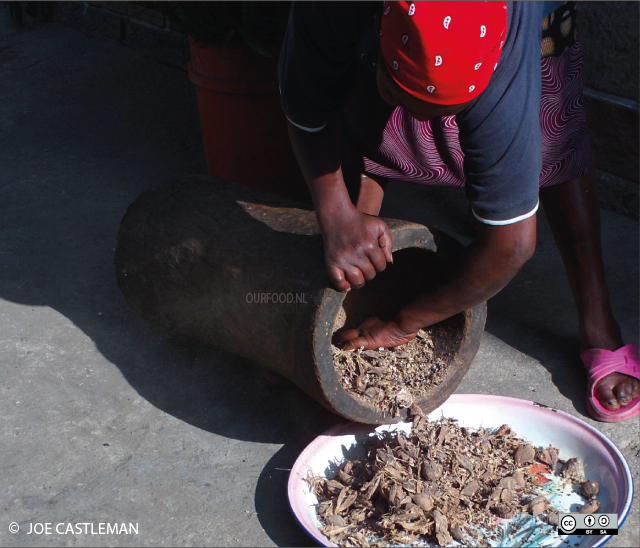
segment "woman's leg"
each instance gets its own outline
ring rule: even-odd
[[[582,351],[594,348],[615,350],[624,345],[620,329],[613,315],[608,289],[606,283],[601,250],[599,208],[593,169],[586,176],[563,183],[540,189],[540,197],[566,269],[577,306],[579,318],[579,328]],[[626,375],[614,373],[605,377],[596,385],[595,395],[605,408],[612,411],[628,404],[640,389],[638,381]]]
[[[369,176],[362,174],[357,170],[343,166],[343,175],[351,200],[359,211],[375,216],[379,214],[384,195],[384,190],[388,181],[385,177]]]

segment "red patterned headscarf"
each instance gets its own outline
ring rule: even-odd
[[[505,1],[421,1],[417,2],[387,1],[384,6],[381,22],[380,40],[381,50],[387,69],[397,84],[413,96],[436,104],[449,105],[464,103],[474,99],[486,88],[499,60],[507,31],[507,10]]]

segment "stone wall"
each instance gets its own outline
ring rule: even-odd
[[[189,50],[188,41],[180,26],[169,21],[165,15],[156,10],[142,7],[131,2],[117,1],[93,2],[71,2],[54,2],[53,16],[55,21],[79,30],[95,38],[118,41],[123,45],[142,52],[149,57],[162,63],[186,71],[189,58]]]
[[[585,108],[589,123],[600,188],[601,201],[604,207],[638,218],[639,149],[639,111],[638,30],[640,22],[639,2],[578,2],[578,36],[583,45],[585,72]],[[162,13],[125,2],[55,2],[54,7],[54,20],[99,38],[118,41],[124,45],[135,49],[160,62],[185,70],[189,59],[188,43],[179,26],[169,22]]]
[[[640,49],[639,37],[640,7],[638,2],[578,2],[578,36],[584,48],[585,68],[585,108],[591,132],[592,146],[599,174],[600,194],[604,205],[615,210],[638,217],[638,194],[640,141],[639,136],[640,121],[638,104],[639,98],[639,86],[638,57]]]
[[[596,2],[578,2],[578,38],[582,41],[585,57],[585,83],[589,87],[602,92],[638,101],[639,89],[638,71],[639,35],[639,2]]]

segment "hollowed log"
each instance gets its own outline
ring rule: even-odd
[[[391,313],[434,280],[444,263],[462,246],[447,235],[410,222],[386,218],[393,240],[394,262],[361,289],[344,294],[334,290],[326,272],[322,237],[313,211],[283,197],[206,176],[195,175],[171,180],[143,193],[130,206],[121,224],[115,260],[117,279],[128,303],[144,318],[187,336],[217,345],[248,358],[297,384],[301,389],[334,412],[350,420],[374,424],[396,422],[407,417],[406,408],[393,418],[343,388],[334,366],[331,346],[333,333],[343,325],[356,326],[369,315]],[[461,330],[461,343],[442,381],[416,402],[425,411],[433,410],[448,398],[464,377],[477,351],[486,317],[486,304],[481,304],[450,320]]]

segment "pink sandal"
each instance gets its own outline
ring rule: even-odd
[[[615,411],[609,411],[601,405],[594,393],[594,388],[597,382],[607,375],[614,373],[624,374],[640,380],[640,369],[638,355],[638,346],[634,343],[622,347],[614,351],[599,349],[591,349],[583,352],[580,356],[587,370],[588,377],[587,398],[587,410],[594,419],[605,422],[616,422],[636,416],[640,413],[640,395],[635,397],[628,405]]]

